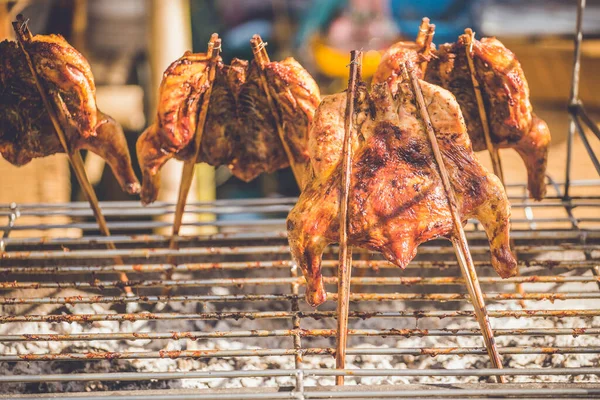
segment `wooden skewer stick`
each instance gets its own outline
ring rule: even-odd
[[[499,150],[494,144],[491,139],[489,121],[483,100],[481,86],[477,77],[476,71],[473,59],[473,42],[475,38],[475,34],[470,28],[466,28],[463,36],[464,40],[467,60],[478,108],[481,123],[483,130],[486,147],[489,153],[493,168],[494,173],[500,180],[504,187],[505,183]],[[517,293],[524,295],[525,291],[522,283],[515,283]],[[519,304],[525,309],[525,303],[523,299]]]
[[[196,130],[193,143],[193,154],[189,159],[184,162],[180,184],[172,231],[172,235],[170,243],[170,249],[176,249],[177,245],[176,240],[181,229],[183,216],[187,199],[194,175],[194,170],[200,150],[205,125],[213,84],[216,74],[216,66],[218,61],[221,48],[221,40],[215,32],[211,37],[208,46],[206,55],[210,57],[206,77],[202,84],[207,86],[203,96],[201,107],[199,113]]]
[[[420,56],[420,60],[419,65],[422,72],[424,74],[427,67],[428,61],[429,56],[431,52],[431,46],[435,32],[435,24],[430,24],[430,18],[424,17],[421,22],[417,36],[415,42],[419,49],[418,52]]]
[[[341,162],[341,187],[339,225],[340,234],[339,245],[337,322],[336,349],[336,369],[345,369],[348,328],[350,285],[352,262],[352,247],[348,242],[349,219],[348,214],[352,166],[352,138],[355,96],[357,83],[361,79],[362,51],[353,50],[350,54],[350,67],[345,115],[345,131]],[[336,385],[344,385],[344,376],[336,376]]]
[[[254,35],[250,41],[255,60],[261,72],[261,82],[270,108],[275,122],[277,131],[282,144],[287,156],[295,178],[300,189],[302,191],[308,180],[310,164],[307,162],[303,163],[297,162],[286,140],[286,136],[282,124],[280,115],[274,99],[271,95],[265,73],[265,67],[270,61],[266,48],[267,43],[263,41],[260,35]]]
[[[177,249],[177,239],[179,236],[188,195],[193,181],[195,166],[200,152],[202,139],[209,106],[212,89],[216,74],[216,68],[221,48],[221,40],[216,33],[213,33],[209,41],[206,54],[197,56],[191,55],[189,57],[202,61],[208,60],[207,72],[202,78],[200,86],[207,86],[202,98],[202,102],[199,113],[193,142],[193,154],[189,159],[184,162],[180,183],[172,230],[172,234],[169,246],[170,251]],[[165,279],[171,279],[173,272],[173,267],[165,272]],[[171,288],[164,288],[162,292],[163,297],[169,295]],[[167,262],[170,264],[175,265],[174,257],[168,257]]]
[[[415,40],[415,42],[419,47],[423,47],[424,46],[426,37],[429,31],[430,19],[426,17],[423,17],[421,23],[419,27],[419,31]]]
[[[419,66],[423,75],[424,75],[427,68],[430,57],[431,47],[433,40],[435,32],[435,24],[428,24],[426,33],[423,39],[421,50],[419,52],[419,56],[420,61]]]
[[[466,55],[478,108],[481,123],[483,130],[486,146],[490,155],[493,167],[494,174],[499,177],[499,178],[504,186],[505,184],[501,162],[498,149],[492,142],[489,124],[482,95],[481,87],[477,77],[473,59],[473,42],[475,33],[469,28],[467,28],[463,36],[465,44]]]
[[[452,241],[455,251],[469,294],[484,340],[486,348],[494,368],[502,369],[502,362],[495,341],[477,275],[470,252],[460,216],[457,202],[444,161],[425,103],[419,81],[415,73],[414,67],[410,61],[405,64],[405,73],[410,74],[409,78],[414,92],[418,110],[428,135],[438,169],[448,201],[454,227],[454,232],[452,236]],[[502,383],[506,383],[505,376],[498,375],[497,380]]]
[[[99,227],[100,232],[105,236],[111,235],[97,198],[95,191],[88,178],[84,166],[83,159],[78,151],[73,151],[70,147],[63,127],[61,121],[66,122],[71,119],[69,115],[66,115],[63,107],[58,106],[58,102],[63,103],[60,94],[55,93],[52,100],[55,104],[56,108],[53,105],[44,88],[36,71],[31,57],[27,50],[26,45],[32,40],[33,36],[27,25],[27,21],[19,14],[16,21],[12,23],[18,43],[23,52],[37,88],[46,110],[51,120],[64,151],[67,155],[84,194],[90,204],[92,210]],[[120,273],[120,281],[127,283],[129,280],[125,273]],[[114,243],[108,241],[107,246],[111,251],[116,249]],[[128,295],[132,294],[131,287],[125,286],[124,290]],[[122,258],[118,256],[114,258],[117,264],[123,264]]]

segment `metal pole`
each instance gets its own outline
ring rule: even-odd
[[[574,43],[575,48],[574,53],[574,58],[572,74],[571,90],[569,102],[569,109],[570,121],[567,144],[567,160],[565,182],[564,198],[569,199],[569,194],[571,179],[571,171],[573,144],[575,130],[577,129],[575,121],[575,108],[579,102],[579,89],[580,71],[581,49],[581,44],[583,36],[582,30],[583,14],[586,4],[586,0],[579,0],[578,3],[576,25],[576,33]]]

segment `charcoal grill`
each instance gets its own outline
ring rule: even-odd
[[[573,181],[568,166],[564,185],[549,178],[548,197],[538,204],[527,199],[525,185],[509,185],[507,189],[512,205],[512,246],[519,260],[520,276],[502,280],[492,271],[485,234],[474,220],[465,227],[478,272],[509,383],[496,384],[493,378],[497,370],[487,368],[489,360],[450,244],[440,239],[421,246],[417,258],[402,272],[376,254],[355,250],[350,312],[348,363],[353,369],[334,370],[337,247],[327,249],[324,265],[329,302],[314,310],[303,302],[304,279],[290,258],[284,227],[285,216],[297,199],[290,198],[216,201],[186,205],[187,214],[203,214],[203,222],[186,224],[208,227],[202,235],[178,238],[178,250],[170,249],[168,237],[153,232],[171,225],[154,218],[175,213],[175,204],[159,203],[143,209],[137,202],[101,203],[112,237],[99,236],[88,203],[1,205],[0,270],[0,371],[0,398],[194,399],[449,398],[600,398],[600,217],[600,181]],[[584,0],[580,0],[569,136],[569,161],[574,135],[578,132],[597,170],[600,166],[585,136],[582,122],[600,136],[577,98],[578,58]],[[81,232],[74,238],[48,239],[44,232],[56,229]],[[346,386],[334,386],[336,376],[345,375]],[[19,238],[20,231],[38,232],[37,237]],[[125,283],[117,277],[124,272],[131,279]]]
[[[503,385],[492,383],[495,370],[487,369],[488,359],[450,244],[440,239],[421,246],[418,257],[402,272],[375,253],[355,252],[350,315],[349,362],[358,369],[334,370],[333,349],[335,345],[335,302],[329,301],[317,309],[308,308],[303,299],[304,280],[289,256],[283,220],[296,199],[227,200],[187,205],[187,212],[214,216],[216,221],[195,223],[214,227],[215,233],[179,239],[179,250],[169,250],[169,237],[150,233],[169,224],[151,219],[155,216],[174,213],[174,204],[161,203],[143,209],[137,202],[108,202],[102,204],[117,250],[106,249],[107,237],[97,236],[88,203],[1,205],[0,213],[6,221],[3,242],[5,255],[1,262],[0,365],[5,374],[0,377],[1,396],[11,398],[11,393],[74,392],[74,398],[204,398],[243,399],[286,398],[458,397],[489,396],[539,397],[591,397],[600,395],[598,356],[600,349],[600,279],[596,271],[600,265],[600,197],[584,194],[600,192],[600,181],[572,181],[570,199],[563,199],[563,184],[549,185],[550,197],[537,204],[526,199],[524,185],[508,187],[513,209],[513,247],[519,259],[521,275],[504,281],[496,276],[490,265],[485,234],[475,222],[467,225],[468,236],[510,383]],[[19,230],[82,229],[82,237],[54,239],[18,238]],[[337,248],[331,247],[326,254],[324,265],[330,300],[335,300]],[[72,222],[64,224],[27,223],[27,216],[42,218],[57,215]],[[127,272],[134,296],[123,293],[119,272]],[[332,384],[336,375],[345,374],[347,386],[337,388]],[[163,273],[173,268],[173,278],[164,281]],[[261,217],[255,220],[243,219],[249,212]],[[523,283],[524,293],[516,292],[516,283]],[[114,263],[118,255],[124,264]]]

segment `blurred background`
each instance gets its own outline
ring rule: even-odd
[[[249,38],[257,32],[268,44],[268,52],[273,61],[292,55],[311,72],[319,84],[323,95],[345,89],[349,49],[362,49],[366,52],[364,67],[365,79],[372,73],[386,47],[399,40],[414,40],[422,17],[427,16],[436,24],[435,44],[454,41],[466,27],[472,27],[479,36],[496,36],[519,57],[528,80],[535,112],[549,123],[553,138],[548,173],[557,181],[564,181],[568,119],[566,109],[570,88],[576,9],[575,0],[372,0],[26,0],[14,1],[0,0],[0,39],[11,38],[12,30],[10,23],[19,12],[29,19],[32,33],[60,33],[90,61],[96,82],[99,108],[119,121],[125,129],[136,170],[139,176],[134,144],[138,136],[153,119],[158,84],[165,68],[186,51],[204,52],[211,33],[218,32],[223,40],[223,57],[226,63],[233,57],[252,59]],[[18,169],[0,158],[0,203],[19,202],[62,202],[83,200],[64,154],[35,160]],[[189,200],[199,201],[226,198],[284,196],[297,196],[298,190],[289,168],[246,184],[231,176],[225,167],[216,169],[198,164],[195,183]],[[600,66],[600,0],[588,0],[584,21],[581,96],[588,110],[594,114],[600,107],[600,79],[596,73]],[[87,172],[101,200],[137,200],[121,192],[110,170],[98,156],[85,154]],[[176,201],[182,163],[173,160],[162,170],[163,182],[160,201]],[[507,183],[522,183],[526,178],[524,166],[514,150],[502,150],[502,156]],[[577,179],[599,178],[576,135],[573,177]],[[599,155],[600,145],[594,137],[589,138]],[[490,166],[487,154],[483,151],[479,156]]]

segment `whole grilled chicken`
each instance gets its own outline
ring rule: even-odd
[[[415,257],[418,245],[438,237],[452,235],[453,227],[449,207],[424,126],[418,115],[413,94],[408,83],[402,83],[394,99],[387,84],[374,85],[370,95],[364,87],[359,88],[356,102],[354,145],[348,215],[350,244],[380,252],[392,263],[403,268]],[[516,261],[509,247],[509,224],[510,206],[501,183],[498,178],[484,169],[474,155],[458,104],[449,91],[421,81],[423,93],[458,202],[462,219],[477,218],[485,228],[490,243],[492,264],[500,276],[507,277],[516,274]],[[301,267],[307,281],[306,298],[308,303],[314,306],[321,304],[326,298],[321,271],[322,252],[327,245],[339,241],[339,204],[341,181],[338,159],[331,158],[317,163],[315,177],[306,187],[287,219],[288,238],[293,257]],[[343,93],[324,98],[316,113],[311,133],[311,148],[323,144],[331,149],[335,147],[329,137],[344,137],[344,124],[332,117],[344,109],[347,96]],[[339,146],[334,153],[341,154]]]
[[[95,95],[95,85],[88,61],[63,38],[57,35],[35,35],[25,45],[40,80],[59,116],[71,151],[86,149],[96,153],[107,161],[123,189],[130,194],[139,193],[140,186],[131,166],[131,160],[123,130],[117,122],[97,109]],[[41,98],[23,52],[15,42],[5,41],[0,44],[0,153],[9,162],[18,166],[26,164],[34,158],[43,157],[64,151],[54,127]]]
[[[514,148],[523,159],[528,173],[528,188],[531,197],[540,201],[544,196],[546,191],[545,176],[550,139],[550,133],[545,122],[534,114],[529,99],[529,89],[522,69],[514,54],[494,38],[484,38],[480,41],[473,39],[473,57],[477,78],[482,87],[482,93],[489,122],[492,142],[500,148]],[[438,85],[452,92],[460,105],[475,152],[487,149],[466,55],[466,38],[463,34],[456,43],[441,45],[428,62],[424,78],[428,82]],[[374,76],[373,83],[387,82],[395,93],[401,62],[394,63],[386,60],[418,59],[414,49],[401,42],[387,50]]]
[[[540,201],[546,193],[545,175],[550,141],[550,132],[545,122],[534,114],[529,98],[529,88],[522,69],[514,54],[495,38],[482,38],[481,42],[473,38],[472,54],[477,78],[482,88],[482,93],[489,122],[492,142],[500,148],[514,148],[524,161],[528,175],[528,187],[530,196]],[[425,77],[427,81],[441,86],[451,91],[456,97],[461,107],[475,151],[485,150],[486,146],[466,56],[467,35],[461,35],[456,43],[440,45],[435,57],[428,65]]]
[[[206,162],[214,166],[227,165],[235,176],[245,181],[250,181],[264,172],[271,173],[290,164],[278,133],[276,123],[261,81],[260,70],[255,63],[234,59],[231,65],[218,63],[197,162]],[[180,160],[186,160],[193,156],[191,143],[197,128],[197,118],[201,101],[207,86],[206,80],[209,58],[203,54],[187,53],[165,71],[160,89],[158,110],[156,120],[139,138],[137,144],[138,157],[143,174],[142,203],[149,204],[157,198],[159,185],[159,170],[166,161],[174,157]],[[270,94],[273,99],[286,135],[285,139],[296,161],[308,164],[308,128],[320,99],[319,89],[313,79],[295,60],[289,58],[279,62],[268,62],[264,68]]]

